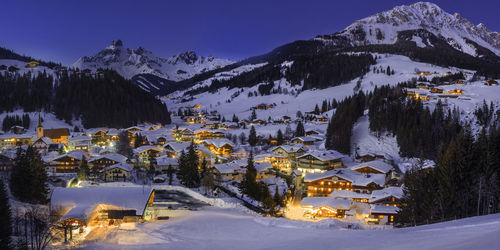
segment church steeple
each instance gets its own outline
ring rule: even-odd
[[[39,112],[39,120],[38,125],[36,129],[37,137],[39,139],[44,136],[44,130],[42,124],[42,120]]]

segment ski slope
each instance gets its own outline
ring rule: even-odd
[[[470,218],[456,221],[410,228],[379,230],[367,229],[363,230],[343,229],[342,225],[331,220],[321,223],[295,221],[279,218],[268,218],[249,214],[238,210],[213,207],[208,207],[200,211],[189,211],[184,215],[167,221],[139,224],[135,229],[127,230],[115,230],[109,233],[104,240],[96,243],[83,244],[84,249],[473,249],[498,249],[498,243],[497,239],[500,234],[500,214]]]

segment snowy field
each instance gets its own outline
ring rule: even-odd
[[[315,223],[273,218],[266,218],[252,215],[236,209],[227,209],[215,207],[208,207],[202,210],[186,212],[184,216],[177,217],[168,221],[140,224],[135,229],[125,230],[115,230],[110,232],[105,239],[96,243],[88,243],[83,245],[84,249],[498,249],[499,245],[497,240],[500,233],[500,214],[478,217],[431,225],[401,229],[375,230],[353,230],[340,228],[337,223]]]

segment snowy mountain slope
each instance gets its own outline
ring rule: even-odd
[[[180,81],[191,77],[199,73],[218,68],[233,63],[232,61],[224,59],[220,59],[209,56],[210,57],[199,56],[193,51],[184,52],[168,58],[163,58],[155,56],[152,52],[141,47],[134,49],[124,48],[122,40],[114,40],[108,47],[94,55],[90,56],[85,56],[77,60],[71,67],[75,68],[96,70],[100,68],[106,68],[113,69],[126,78],[129,79],[138,74],[150,74],[172,81]]]
[[[238,115],[241,119],[245,119],[249,117],[251,113],[250,108],[262,103],[276,103],[276,107],[266,110],[257,110],[257,117],[260,119],[268,119],[268,117],[279,117],[285,115],[294,117],[298,109],[303,112],[314,110],[314,106],[321,103],[324,99],[330,99],[334,98],[340,100],[353,94],[353,90],[359,77],[345,84],[333,87],[322,89],[314,89],[303,91],[299,91],[302,86],[290,86],[286,79],[281,79],[274,82],[275,89],[279,87],[283,89],[282,94],[274,94],[262,96],[258,95],[249,96],[249,92],[258,92],[258,86],[264,84],[264,82],[256,86],[249,88],[238,88],[232,89],[222,88],[213,93],[207,92],[194,95],[192,99],[186,102],[178,101],[189,96],[185,93],[193,88],[182,91],[177,91],[171,94],[170,98],[162,98],[171,110],[176,110],[180,107],[189,106],[200,104],[203,109],[216,110],[222,115],[229,119],[234,114]],[[422,71],[436,72],[436,75],[442,75],[446,72],[456,72],[463,71],[467,72],[471,75],[472,71],[441,67],[430,64],[413,61],[407,57],[396,55],[374,54],[374,56],[378,56],[377,64],[371,67],[382,68],[386,69],[388,65],[395,70],[395,75],[378,74],[371,71],[365,75],[361,81],[361,89],[364,91],[372,91],[376,86],[387,85],[385,84],[393,85],[417,77],[415,73],[415,67]],[[236,96],[237,91],[241,93]],[[282,65],[286,67],[287,63]]]
[[[44,66],[38,66],[34,68],[27,68],[25,67],[27,63],[26,62],[12,59],[0,59],[0,66],[6,66],[7,68],[11,66],[15,67],[20,69],[16,72],[22,75],[26,73],[31,73],[33,77],[34,75],[35,77],[38,73],[42,73],[45,72],[48,74],[55,76],[55,71],[52,69],[48,67]],[[4,70],[0,69],[0,73],[3,73]]]
[[[500,57],[500,33],[488,30],[484,24],[475,25],[457,13],[452,15],[446,12],[435,4],[426,2],[419,2],[408,6],[404,5],[395,7],[391,10],[376,14],[357,21],[341,31],[332,35],[322,36],[317,37],[316,39],[330,43],[337,44],[340,37],[347,39],[351,46],[357,46],[371,44],[394,44],[398,38],[398,32],[410,30],[418,30],[423,29],[445,39],[447,43],[459,51],[475,56],[479,55],[477,51],[481,47],[486,48]],[[432,47],[433,45],[424,37],[419,37],[417,34],[412,40],[416,42],[418,47]]]

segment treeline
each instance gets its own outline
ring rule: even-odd
[[[293,85],[300,84],[303,80],[303,90],[318,88],[325,88],[339,85],[367,73],[370,69],[370,65],[375,64],[376,61],[371,54],[350,55],[327,52],[329,53],[324,53],[309,55],[305,55],[294,58],[293,63],[286,71],[285,76],[288,81]]]
[[[128,127],[142,122],[146,122],[168,124],[171,122],[169,113],[166,106],[162,102],[136,86],[113,71],[104,71],[104,78],[80,77],[75,74],[68,75],[60,77],[60,82],[56,88],[53,108],[57,118],[62,119],[68,122],[75,118],[81,118],[83,126],[87,128],[103,126],[110,127]]]
[[[57,66],[61,66],[61,64],[60,63],[48,62],[40,60],[37,60],[31,57],[27,56],[20,55],[11,50],[1,47],[0,48],[0,59],[10,59],[22,61],[27,62],[33,61],[34,60],[40,63],[40,65],[45,66],[52,68]]]
[[[30,125],[30,118],[28,114],[23,114],[22,116],[16,115],[11,115],[13,116],[8,115],[3,119],[2,124],[2,129],[5,133],[6,132],[12,128],[14,126],[20,126],[26,128],[24,129],[29,129]]]
[[[436,165],[434,169],[422,169],[422,163],[405,173],[404,182],[404,195],[401,210],[396,218],[397,223],[402,226],[409,225],[415,225],[488,214],[500,212],[500,128],[494,127],[487,132],[484,128],[475,140],[468,126],[465,126],[448,144],[442,143],[437,152]]]
[[[33,77],[29,74],[22,75],[7,73],[0,75],[0,112],[11,112],[21,107],[26,112],[34,112],[39,111],[54,112],[58,118],[70,123],[74,119],[81,119],[84,127],[99,127],[104,126],[121,128],[135,125],[142,122],[169,124],[171,122],[169,113],[166,106],[162,102],[125,79],[113,71],[105,71],[103,78],[96,78],[73,74],[62,75],[56,80],[45,72]]]
[[[33,77],[31,74],[20,75],[6,72],[6,73],[0,75],[0,113],[5,112],[11,112],[18,108],[22,108],[26,112],[33,112],[43,110],[50,111],[51,107],[51,102],[53,94],[53,84],[54,80],[53,77],[44,72]]]
[[[326,134],[325,145],[326,149],[333,149],[345,154],[351,154],[351,138],[353,126],[356,122],[363,114],[366,106],[367,96],[361,91],[359,93],[347,98],[342,101],[337,103],[335,112],[328,125]]]
[[[410,100],[406,98],[406,94],[404,89],[405,85],[400,85],[396,87],[381,86],[375,88],[370,101],[369,110],[370,130],[380,135],[386,132],[395,135],[400,149],[400,155],[404,157],[419,157],[422,152],[425,159],[436,159],[438,150],[441,143],[447,144],[457,136],[461,129],[459,112],[457,109],[444,111],[444,105],[438,100],[436,107],[432,112],[419,101]]]
[[[274,81],[285,78],[290,82],[292,86],[303,84],[303,90],[315,88],[325,88],[339,85],[355,78],[363,75],[370,70],[370,65],[375,64],[376,61],[371,54],[350,55],[346,54],[338,54],[331,52],[297,56],[292,59],[293,63],[290,67],[284,70],[280,62],[266,64],[266,65],[247,72],[242,73],[229,79],[213,79],[210,85],[202,87],[186,92],[186,94],[193,95],[209,91],[213,92],[221,88],[226,87],[230,89],[235,88],[252,87],[262,83],[258,89],[261,95],[267,95],[271,94],[274,87]]]

